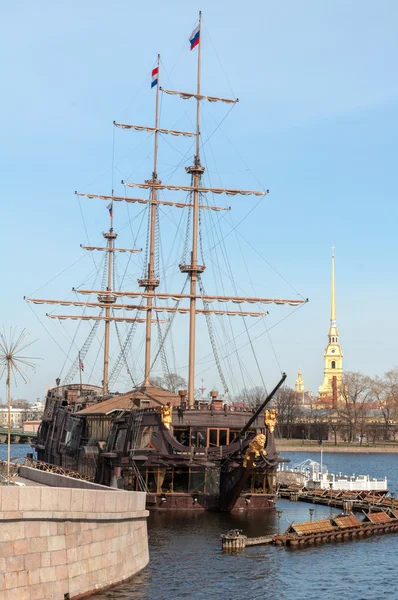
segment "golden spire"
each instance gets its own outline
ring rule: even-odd
[[[332,271],[331,294],[331,311],[330,318],[329,339],[329,343],[338,343],[338,330],[336,324],[336,314],[335,291],[335,267],[334,258],[335,260],[334,251],[334,246],[332,246]]]
[[[323,383],[319,388],[319,393],[321,398],[335,398],[336,391],[339,399],[342,387],[343,367],[342,363],[343,355],[342,349],[339,343],[339,334],[336,322],[335,284],[335,261],[334,246],[332,246],[332,272],[331,295],[331,301],[330,324],[328,336],[328,343],[324,352],[324,379]]]
[[[334,258],[334,246],[332,246],[332,278],[331,299],[331,318],[330,316],[331,323],[331,327],[336,327],[336,316],[335,295],[335,279]]]
[[[295,389],[296,393],[304,393],[304,382],[302,378],[302,372],[299,368],[298,373],[298,375],[295,384]]]

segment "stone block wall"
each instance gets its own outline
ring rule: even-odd
[[[60,600],[80,598],[96,590],[103,589],[127,579],[145,567],[149,560],[145,503],[145,493],[27,486],[23,487],[0,487],[0,600]]]

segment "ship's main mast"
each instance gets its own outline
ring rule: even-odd
[[[191,174],[192,178],[193,194],[193,225],[192,240],[191,265],[180,265],[180,270],[189,274],[190,280],[190,292],[191,296],[190,303],[189,351],[188,392],[188,402],[191,407],[194,403],[195,361],[196,337],[196,310],[197,282],[198,274],[204,271],[205,265],[198,265],[197,255],[198,243],[199,207],[199,188],[201,184],[201,177],[205,170],[200,163],[200,103],[201,81],[201,39],[198,46],[197,87],[196,133],[196,149],[193,166],[187,168],[187,172]],[[199,37],[201,30],[202,14],[200,10],[199,15]]]
[[[105,304],[105,324],[104,347],[103,385],[103,394],[106,395],[109,391],[109,356],[110,334],[111,312],[111,307],[117,298],[110,294],[98,295],[99,301]],[[109,231],[103,234],[107,242],[108,262],[107,285],[106,289],[109,293],[112,289],[113,259],[113,245],[114,241],[117,237],[117,234],[113,230],[113,201],[109,210],[110,214],[110,227]]]
[[[145,357],[144,374],[144,386],[148,386],[150,382],[151,354],[151,331],[153,294],[160,281],[155,277],[155,238],[156,232],[157,202],[157,189],[152,186],[151,191],[150,218],[149,245],[149,259],[147,277],[146,279],[139,280],[138,284],[148,292],[147,300],[146,325]],[[154,160],[152,178],[149,182],[153,185],[162,183],[157,178],[157,163],[158,145],[159,123],[159,96],[160,56],[158,53],[157,66],[156,102],[155,117],[154,146]]]

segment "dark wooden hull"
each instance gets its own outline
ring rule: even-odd
[[[191,511],[195,512],[212,511],[220,511],[220,499],[219,495],[211,494],[198,494],[195,502],[191,494],[147,494],[147,509],[151,511]],[[238,498],[230,512],[258,510],[267,510],[275,508],[276,494],[241,494]]]
[[[157,406],[140,410],[131,409],[111,415],[105,412],[100,414],[82,414],[70,404],[62,402],[57,392],[48,395],[44,418],[37,437],[36,448],[39,460],[76,472],[100,484],[133,491],[146,490],[148,510],[232,511],[274,509],[276,489],[276,470],[278,461],[273,434],[265,426],[264,415],[257,411],[229,409],[225,404],[222,410],[213,407],[189,409],[179,407],[173,410],[172,421],[167,427],[163,421],[161,410]],[[252,453],[249,447],[256,434],[267,440],[262,452]],[[246,424],[250,424],[242,437],[236,436]],[[106,402],[93,405],[100,409]]]

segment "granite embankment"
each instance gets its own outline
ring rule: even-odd
[[[148,562],[147,515],[144,493],[101,489],[71,489],[67,487],[49,487],[38,484],[24,487],[0,487],[0,600],[60,600],[81,598],[93,591],[106,588],[127,579],[145,567]]]

